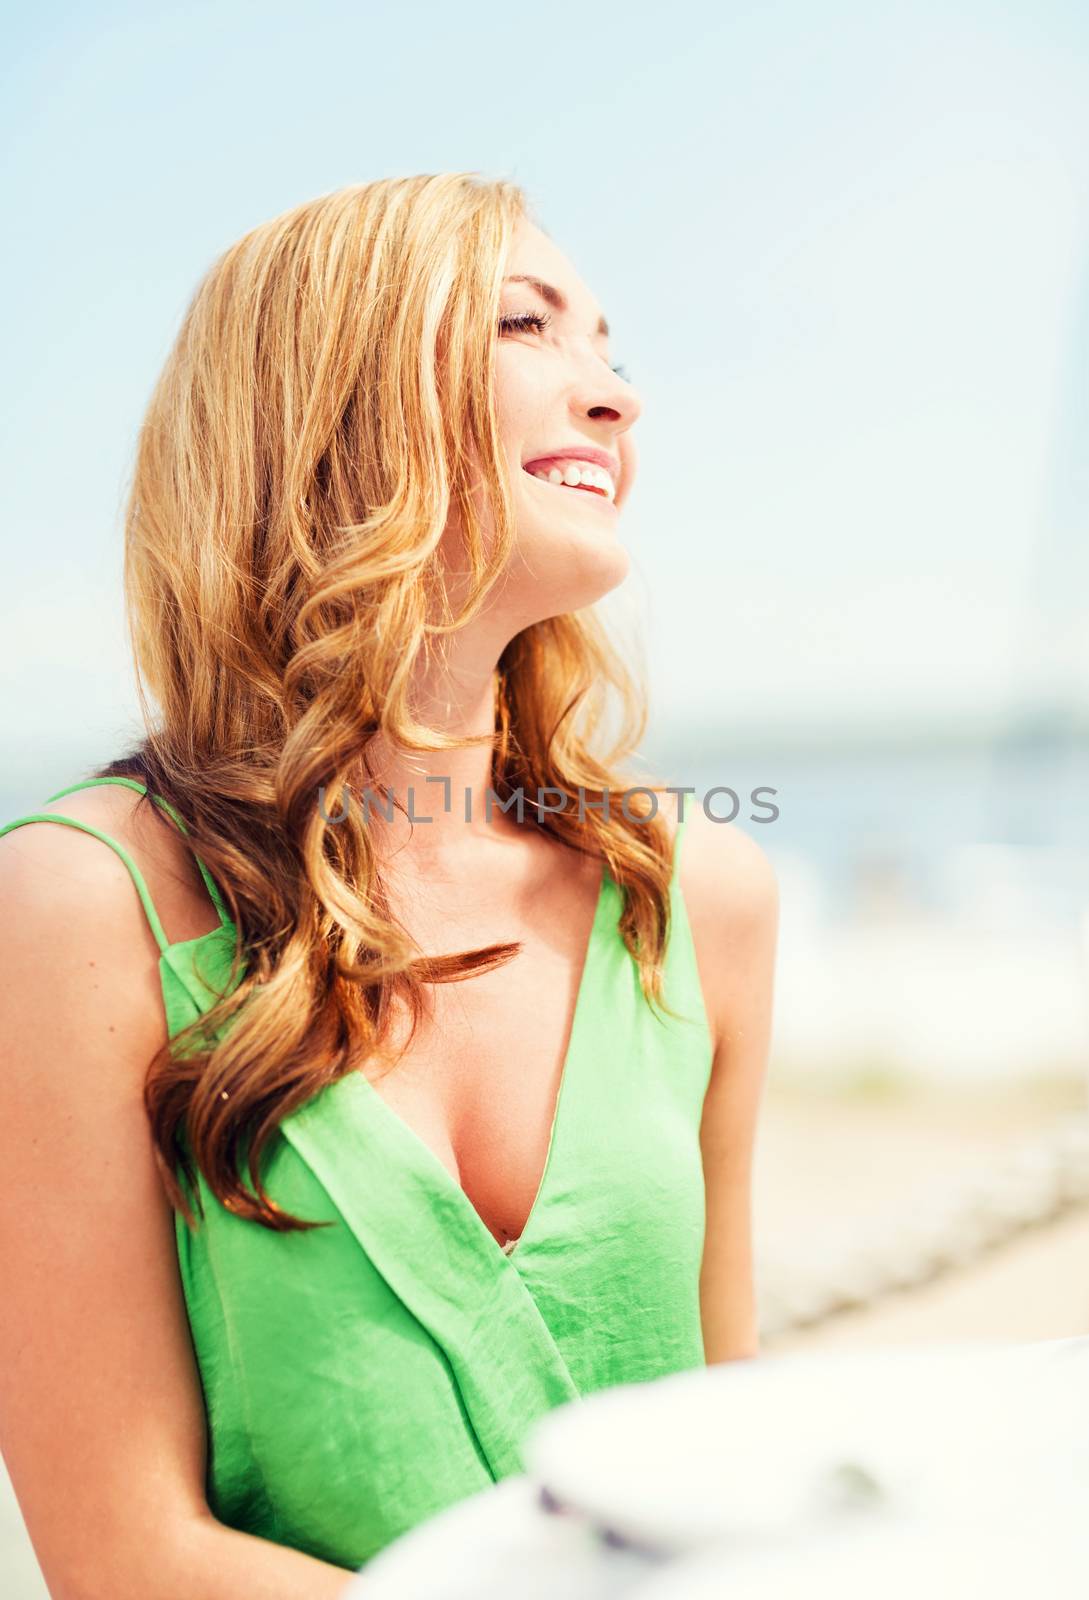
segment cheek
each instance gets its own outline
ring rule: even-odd
[[[616,443],[621,469],[615,504],[619,507],[623,505],[631,491],[636,473],[637,465],[637,453],[629,434],[625,433],[620,436]]]
[[[500,438],[508,455],[520,464],[526,448],[540,431],[542,419],[547,409],[547,396],[542,387],[539,362],[534,373],[533,365],[524,359],[526,354],[510,347],[501,347],[497,354],[494,382],[497,418]]]

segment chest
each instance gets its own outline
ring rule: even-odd
[[[460,941],[434,927],[429,938],[416,935],[425,950],[469,949],[503,937],[522,939],[523,949],[504,965],[461,982],[427,987],[425,1013],[410,1040],[407,1014],[395,1015],[390,1044],[403,1053],[382,1076],[367,1075],[386,1104],[444,1166],[501,1245],[520,1237],[542,1183],[579,1012],[595,1004],[595,947],[602,934],[602,882],[599,862],[578,871],[532,926],[501,934],[494,927],[459,925]]]

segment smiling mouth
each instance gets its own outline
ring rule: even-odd
[[[605,488],[591,483],[568,484],[562,481],[555,482],[548,476],[523,468],[525,474],[551,490],[590,495],[607,505],[615,509],[615,501]]]
[[[544,483],[551,488],[572,490],[578,492],[594,494],[604,499],[609,498],[604,490],[589,484],[568,485],[562,482],[553,485],[548,478],[538,478],[536,480]],[[528,476],[535,477],[530,472]]]

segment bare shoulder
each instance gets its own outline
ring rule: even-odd
[[[713,821],[698,804],[687,808],[680,865],[681,886],[691,915],[740,928],[752,922],[765,920],[778,906],[778,881],[771,860],[757,839],[734,824]]]
[[[0,837],[0,991],[5,1036],[23,1067],[17,1081],[28,1091],[36,1073],[78,1101],[86,1082],[79,1065],[104,1046],[101,1069],[109,1076],[111,1062],[131,1081],[137,1063],[145,1064],[165,1034],[158,963],[159,948],[129,872],[114,850],[82,829],[29,822]],[[136,857],[139,848],[132,829],[126,829],[116,806],[64,803],[83,800],[82,792],[36,810],[69,815],[103,828]],[[107,1079],[99,1075],[97,1089],[106,1090]],[[9,1079],[4,1092],[11,1094],[16,1085]]]
[[[114,849],[82,828],[35,822],[23,825],[0,837],[0,887],[4,903],[12,909],[14,895],[24,913],[35,902],[62,914],[85,906],[105,926],[121,928],[157,960],[159,950],[129,870]],[[143,878],[169,942],[179,942],[212,930],[218,920],[191,854],[173,824],[155,807],[142,802],[139,793],[122,784],[101,784],[26,808],[43,814],[66,816],[106,833],[130,856]]]
[[[0,836],[0,1020],[6,1049],[0,1079],[0,1160],[7,1204],[0,1208],[0,1252],[5,1264],[4,1313],[0,1320],[0,1423],[4,1457],[52,1594],[157,1593],[146,1569],[173,1551],[174,1529],[192,1529],[203,1515],[203,1420],[177,1265],[174,1216],[163,1187],[144,1098],[148,1067],[167,1040],[157,944],[125,862],[105,842],[79,828],[35,822]],[[169,873],[127,813],[135,792],[111,785],[122,798],[92,789],[32,808],[98,825],[128,851],[160,893]],[[157,1545],[147,1529],[168,1531]]]
[[[718,1046],[731,1032],[752,996],[753,985],[769,983],[779,929],[779,887],[775,870],[762,844],[733,823],[714,822],[697,803],[687,807],[679,868],[679,880],[689,920],[707,1009]]]

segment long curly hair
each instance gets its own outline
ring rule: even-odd
[[[425,985],[463,980],[514,957],[521,942],[426,958],[392,915],[361,805],[334,822],[378,732],[405,749],[430,752],[476,744],[418,724],[408,708],[413,671],[475,614],[510,557],[515,529],[491,377],[506,253],[527,202],[519,186],[470,172],[384,179],[327,193],[254,228],[213,263],[191,301],[142,420],[125,511],[125,604],[146,736],[94,776],[133,776],[178,810],[188,843],[219,884],[237,934],[230,982],[212,1010],[166,1043],[148,1069],[145,1100],[165,1189],[188,1220],[196,1167],[224,1207],[275,1230],[313,1225],[280,1209],[262,1187],[260,1154],[283,1117],[347,1072],[387,1060],[391,1003],[399,994],[418,1028]],[[624,802],[636,821],[616,809],[615,792],[647,782],[620,771],[645,734],[646,694],[591,608],[533,623],[510,641],[498,663],[492,772],[497,797],[555,789],[571,803],[533,823],[570,847],[604,860],[624,894],[620,927],[648,1002],[672,1014],[660,990],[669,925],[670,839],[653,795]],[[461,515],[466,586],[454,603],[438,547],[451,514]],[[482,527],[472,489],[479,468],[495,527]],[[589,805],[610,790],[609,817]],[[609,708],[620,713],[604,750]]]

